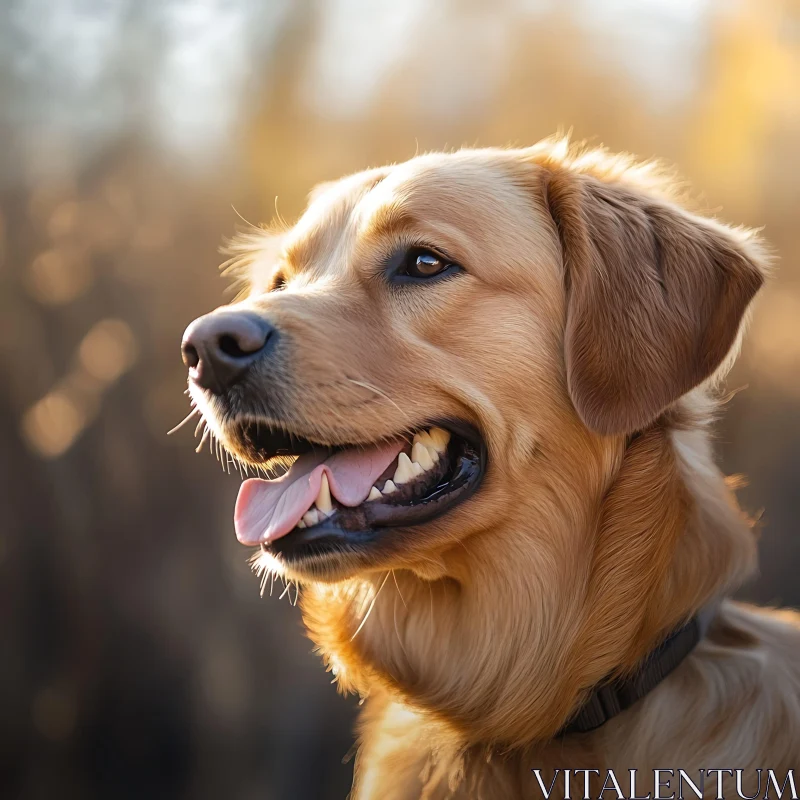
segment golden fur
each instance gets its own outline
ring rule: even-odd
[[[561,141],[522,150],[478,150],[428,155],[322,186],[299,222],[273,245],[264,233],[240,245],[236,268],[245,268],[250,289],[241,304],[265,314],[293,339],[291,377],[275,401],[283,422],[301,435],[332,443],[377,441],[435,418],[459,417],[479,427],[488,446],[489,467],[479,493],[444,516],[364,553],[288,570],[287,577],[302,584],[301,603],[307,630],[343,689],[364,697],[353,797],[357,800],[415,798],[503,798],[539,796],[531,769],[579,768],[628,769],[728,767],[783,770],[797,766],[800,753],[800,634],[797,617],[724,601],[704,642],[646,698],[593,733],[552,739],[598,680],[629,671],[669,631],[711,600],[734,589],[755,570],[756,538],[713,460],[708,429],[716,408],[715,388],[734,358],[744,316],[765,272],[766,258],[754,236],[682,210],[670,182],[655,169],[598,151],[569,151]],[[376,278],[381,259],[400,243],[436,245],[465,267],[466,276],[410,291],[393,291]],[[204,410],[229,448],[237,450],[208,404]],[[265,556],[262,568],[285,569]]]

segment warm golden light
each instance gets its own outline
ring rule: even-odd
[[[111,383],[130,368],[136,357],[136,343],[130,327],[121,320],[108,319],[97,323],[84,338],[79,347],[79,362],[88,374],[105,385]]]
[[[800,397],[800,337],[798,333],[800,322],[800,296],[786,292],[773,292],[763,305],[766,313],[756,313],[750,336],[749,345],[753,354],[751,367],[764,375],[773,382],[779,384],[783,390]]]
[[[50,306],[62,305],[73,301],[87,289],[91,282],[92,276],[88,260],[78,250],[62,247],[51,249],[39,254],[28,267],[27,284],[30,294],[40,303]]]
[[[29,444],[44,458],[55,458],[67,451],[85,426],[86,416],[75,400],[62,389],[57,389],[44,397],[25,413],[22,420],[22,431]]]
[[[79,345],[73,369],[49,392],[23,414],[21,427],[24,437],[31,448],[44,458],[56,458],[67,452],[87,426],[91,423],[100,409],[103,393],[135,363],[137,355],[136,340],[130,328],[123,320],[107,319],[99,322],[87,333]]]

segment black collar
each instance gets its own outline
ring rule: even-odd
[[[684,625],[674,631],[658,646],[646,656],[632,675],[603,682],[597,685],[590,696],[566,725],[559,731],[558,736],[573,733],[584,733],[595,729],[628,708],[651,691],[689,655],[705,634],[719,607],[719,600],[706,606]]]

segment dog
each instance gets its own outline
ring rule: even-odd
[[[743,793],[764,792],[761,770],[787,775],[800,757],[800,624],[791,611],[758,609],[726,599],[755,570],[757,531],[736,504],[733,485],[715,466],[709,433],[751,304],[769,271],[770,256],[756,235],[686,210],[675,180],[657,165],[550,140],[526,149],[478,149],[420,155],[405,163],[369,170],[317,187],[298,223],[286,230],[257,229],[233,241],[231,268],[243,285],[238,299],[189,325],[182,346],[192,400],[212,435],[241,462],[274,477],[244,480],[234,512],[237,537],[255,550],[255,568],[297,584],[306,629],[343,691],[362,696],[352,798],[533,798],[566,776],[575,796],[599,796],[603,771],[639,770],[640,793],[658,792],[659,768],[710,777],[716,767],[735,769]],[[715,797],[717,785],[708,779],[699,793]]]

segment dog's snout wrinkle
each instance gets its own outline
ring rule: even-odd
[[[192,322],[185,331],[181,347],[183,361],[189,369],[190,379],[199,386],[218,395],[224,392],[241,379],[254,362],[265,356],[277,337],[277,331],[273,325],[259,315],[249,311],[235,311],[227,310],[213,312]]]

